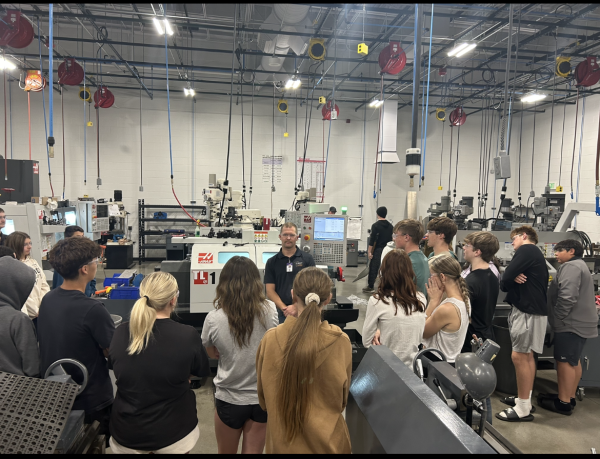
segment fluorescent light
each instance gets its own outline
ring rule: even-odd
[[[531,93],[521,98],[521,102],[525,103],[536,102],[542,100],[548,96],[545,94],[533,93]]]
[[[294,80],[290,79],[286,82],[285,87],[286,89],[290,89],[292,88],[294,84]]]
[[[16,69],[16,65],[11,62],[1,57],[0,58],[0,68],[1,70],[5,69],[12,70]]]
[[[165,27],[166,33],[169,35],[173,35],[174,32],[173,31],[169,23],[166,18],[164,19],[163,19]]]
[[[188,92],[190,96],[193,96],[191,97],[195,96],[195,92],[193,88],[192,90],[191,87]]]
[[[189,95],[189,90],[188,88],[184,88],[184,95],[187,96]]]
[[[166,30],[166,34],[171,35],[174,33],[167,19],[159,19],[157,16],[153,17],[153,22],[157,30],[160,35],[164,35]]]
[[[371,101],[369,105],[371,107],[376,108],[380,107],[383,103],[383,101],[376,99],[375,99]]]
[[[153,22],[157,30],[160,35],[164,35],[164,30],[160,20],[155,16],[154,18],[153,16]]]
[[[474,49],[477,45],[476,43],[471,43],[473,44],[470,44],[463,49],[457,52],[455,56],[456,57],[460,57],[470,51]]]
[[[293,89],[298,89],[301,85],[301,80],[297,79],[298,80],[295,80],[293,85]]]
[[[457,46],[449,52],[448,51],[448,56],[450,57],[454,56],[459,52],[468,46],[469,46],[469,43],[465,42]]]

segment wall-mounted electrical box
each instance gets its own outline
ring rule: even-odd
[[[502,150],[498,156],[494,158],[494,172],[496,180],[501,179],[506,179],[511,177],[510,159],[506,152]]]

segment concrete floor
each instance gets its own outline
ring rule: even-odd
[[[496,429],[524,453],[572,453],[583,454],[590,453],[590,447],[600,451],[600,389],[587,388],[583,402],[577,401],[575,412],[569,417],[564,416],[538,408],[533,423],[513,423],[503,422],[494,418],[493,424]],[[191,453],[217,453],[217,447],[213,425],[214,405],[212,378],[208,378],[206,385],[194,391],[196,396],[200,433],[200,439]],[[366,284],[366,280],[351,283],[365,266],[360,264],[358,268],[346,268],[344,271],[346,282],[337,284],[337,295],[345,296],[355,295],[366,300],[369,296],[361,291]],[[540,370],[537,375],[532,399],[535,406],[535,398],[538,392],[557,392],[556,372],[551,370]],[[360,315],[357,321],[349,324],[347,328],[353,328],[361,332],[365,317],[366,306],[359,306]],[[494,414],[507,407],[499,399],[506,394],[495,393],[492,397],[492,405]],[[150,274],[159,262],[148,262],[139,267],[135,266],[139,273]],[[116,270],[104,270],[99,266],[97,279],[99,285],[104,277],[111,277]]]

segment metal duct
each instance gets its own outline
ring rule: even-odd
[[[295,32],[300,30],[294,26],[299,24],[305,22],[309,11],[309,6],[289,4],[275,4],[270,15],[260,27],[260,29],[279,29],[286,32]],[[259,39],[259,47],[264,53],[273,54],[287,54],[290,47],[296,55],[301,55],[306,51],[307,45],[306,40],[302,37],[289,35],[261,33]],[[280,70],[285,60],[283,57],[263,56],[260,65],[257,70],[262,70],[275,72]],[[263,81],[268,78],[269,74],[256,74],[256,80]],[[311,25],[309,22],[304,25]]]
[[[397,134],[398,130],[397,123],[398,101],[389,99],[384,101],[382,108],[382,120],[379,135],[381,140],[376,162],[382,162],[383,164],[398,163],[399,159],[397,153]]]

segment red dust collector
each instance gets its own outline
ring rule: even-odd
[[[64,62],[59,65],[58,70],[59,84],[62,85],[76,86],[80,84],[83,80],[84,76],[84,72],[82,67],[76,62],[74,58],[66,58]]]
[[[587,56],[586,60],[583,61],[578,64],[575,69],[575,78],[577,82],[577,86],[589,87],[597,84],[600,80],[600,68],[597,62],[596,57],[591,56]]]
[[[379,53],[378,62],[381,69],[380,74],[386,74],[395,75],[402,71],[406,64],[406,55],[399,42],[391,42]]]
[[[19,11],[13,10],[7,10],[7,14],[2,19],[0,23],[0,47],[9,46],[15,48],[24,48],[30,45],[34,38],[34,31],[32,25],[23,17]]]

